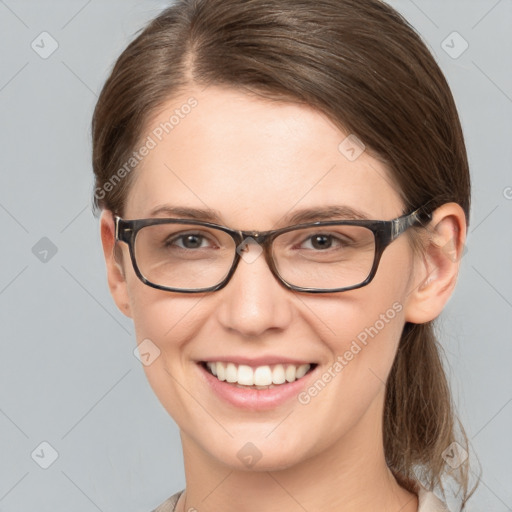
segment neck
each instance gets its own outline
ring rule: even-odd
[[[182,431],[181,435],[185,462],[186,490],[180,498],[176,512],[195,510],[202,512],[233,512],[241,510],[245,512],[269,512],[321,510],[325,512],[372,512],[376,510],[383,512],[417,512],[418,506],[417,496],[400,487],[385,462],[382,438],[382,412],[384,393],[381,393],[359,422],[355,425],[334,445],[328,446],[303,462],[284,469],[273,471],[243,471],[226,465],[211,457]]]

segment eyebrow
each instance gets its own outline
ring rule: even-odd
[[[345,205],[331,205],[329,206],[306,208],[296,210],[285,215],[280,220],[280,224],[285,226],[318,221],[339,219],[348,220],[367,220],[371,218],[368,215],[361,211]],[[153,217],[163,215],[167,217],[192,219],[197,220],[220,224],[224,224],[221,214],[217,210],[206,208],[205,209],[166,205],[161,205],[150,211],[149,217]]]

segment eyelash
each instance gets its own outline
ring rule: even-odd
[[[196,236],[201,238],[204,240],[209,239],[206,235],[199,233],[189,232],[175,236],[169,240],[164,241],[164,247],[169,247],[173,245],[177,240],[184,240],[188,236]],[[337,241],[343,246],[347,246],[350,244],[350,240],[344,240],[332,234],[319,232],[317,233],[313,233],[307,236],[301,243],[301,244],[314,238],[318,236],[324,236],[329,237],[332,241]],[[181,249],[188,250],[193,250],[185,247],[178,247]],[[195,249],[201,249],[201,247]]]

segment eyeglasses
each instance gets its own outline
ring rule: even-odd
[[[431,213],[426,213],[425,205],[409,213],[389,221],[375,220],[332,220],[301,224],[270,231],[242,231],[207,222],[184,219],[170,219],[159,218],[128,220],[115,216],[115,240],[128,244],[134,272],[142,282],[151,287],[172,292],[193,293],[215,291],[225,287],[236,270],[241,258],[250,263],[248,247],[254,245],[257,254],[263,254],[272,273],[282,285],[291,290],[312,293],[340,292],[359,288],[369,284],[375,275],[384,249],[410,227],[424,224],[431,220]]]

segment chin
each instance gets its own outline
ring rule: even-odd
[[[307,454],[303,452],[304,448],[304,441],[298,438],[296,443],[288,445],[284,447],[281,439],[277,437],[271,441],[264,438],[268,431],[266,429],[264,435],[250,436],[243,436],[237,437],[226,442],[217,444],[216,449],[212,451],[213,443],[203,447],[209,452],[211,457],[232,470],[239,471],[252,471],[256,472],[285,470],[298,464],[303,460],[307,458]]]

